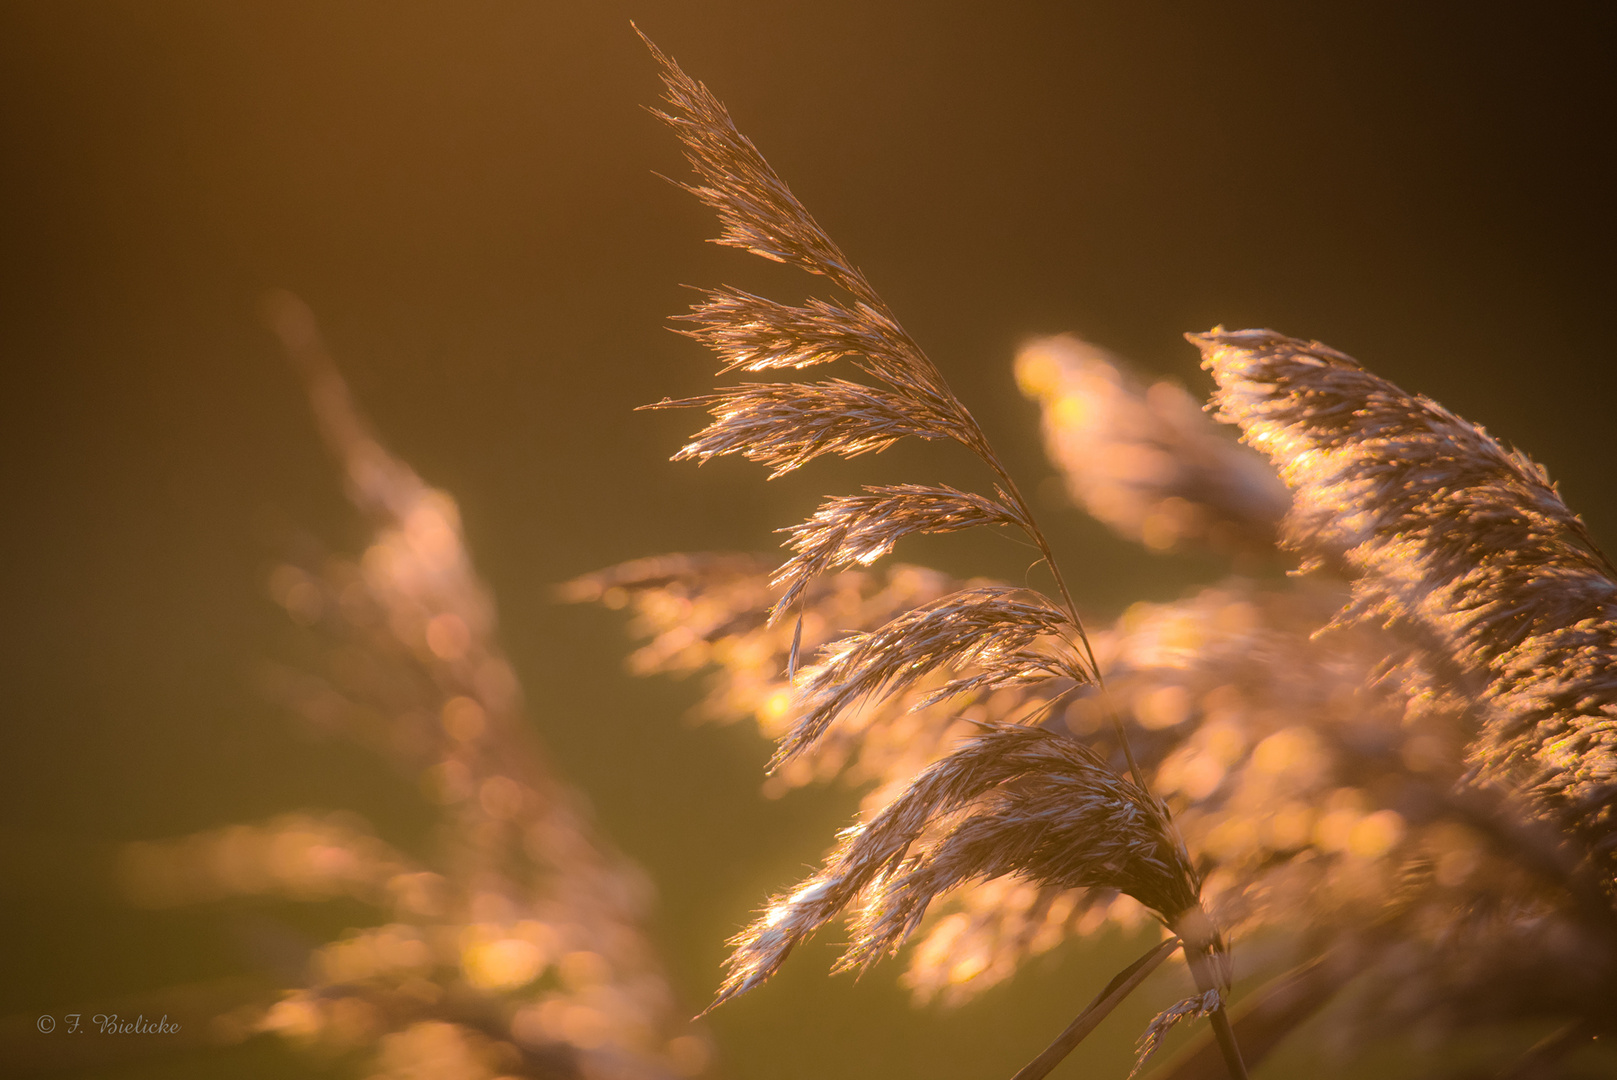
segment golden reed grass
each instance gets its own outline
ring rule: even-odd
[[[720,243],[811,272],[846,294],[788,306],[729,287],[711,291],[683,319],[728,373],[797,371],[841,360],[867,379],[745,383],[658,407],[703,407],[713,418],[675,458],[739,454],[783,474],[827,453],[857,457],[907,437],[959,442],[987,465],[988,491],[904,483],[828,499],[808,521],[784,530],[791,555],[777,570],[750,556],[662,556],[576,580],[566,594],[635,611],[635,671],[711,671],[705,715],[752,719],[780,744],[766,792],[838,778],[870,788],[862,812],[814,875],[772,901],[735,945],[719,1001],[762,983],[800,939],[843,916],[851,939],[842,965],[862,967],[911,943],[905,981],[920,998],[964,999],[1065,939],[1153,917],[1189,961],[1197,992],[1163,1011],[1140,1040],[1141,1064],[1176,1022],[1210,1014],[1216,1034],[1165,1067],[1174,1078],[1239,1074],[1323,1007],[1342,1052],[1372,1036],[1420,1029],[1428,1039],[1507,1022],[1547,1024],[1555,1033],[1509,1068],[1544,1070],[1613,1026],[1617,990],[1612,811],[1617,776],[1611,568],[1537,466],[1430,401],[1406,394],[1335,350],[1261,330],[1191,335],[1219,386],[1214,405],[1258,454],[1227,439],[1178,386],[1144,386],[1116,359],[1073,337],[1031,342],[1017,359],[1018,382],[1043,407],[1046,441],[1074,499],[1115,530],[1156,550],[1204,548],[1244,566],[1302,556],[1301,573],[1275,585],[1233,575],[1174,604],[1137,604],[1099,632],[1082,623],[1042,530],[968,410],[860,273],[789,191],[708,90],[652,46],[667,87],[665,111],[697,176],[687,188],[720,216]],[[909,567],[868,570],[909,534],[1008,526],[1031,540],[1052,574],[1055,595]],[[1160,946],[1115,980],[1020,1078],[1041,1077],[1169,952]],[[1241,935],[1243,970],[1268,977],[1226,1021],[1227,932]]]

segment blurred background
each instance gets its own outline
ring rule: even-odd
[[[1044,510],[1081,606],[1105,618],[1133,599],[1171,599],[1212,573],[1193,559],[1143,555],[1062,504],[1009,361],[1032,335],[1073,330],[1204,396],[1209,386],[1182,331],[1257,325],[1327,342],[1533,454],[1610,549],[1617,525],[1610,489],[1613,265],[1611,57],[1617,21],[1609,5],[1053,3],[533,3],[11,3],[0,8],[0,291],[6,527],[0,572],[7,751],[0,795],[0,1052],[61,1077],[323,1075],[341,1068],[263,1037],[220,1050],[101,1044],[71,1057],[41,1047],[36,1015],[125,1010],[256,970],[251,944],[268,933],[326,942],[362,917],[346,902],[141,909],[120,893],[113,870],[119,846],[304,809],[349,810],[404,848],[423,828],[420,790],[358,747],[313,737],[260,688],[263,665],[290,655],[293,629],[265,586],[293,534],[352,552],[365,540],[294,375],[258,313],[266,289],[289,288],[311,305],[356,396],[391,449],[459,502],[469,551],[498,601],[502,641],[558,770],[586,792],[602,830],[651,874],[660,898],[654,931],[676,990],[694,1014],[716,988],[726,936],[819,857],[858,799],[845,789],[759,795],[767,748],[751,730],[687,725],[696,685],[629,678],[621,614],[557,604],[556,584],[623,559],[670,551],[773,549],[772,532],[858,482],[950,479],[947,449],[910,448],[765,484],[757,466],[668,464],[696,416],[630,410],[711,386],[712,359],[665,324],[695,299],[684,283],[800,295],[807,284],[745,255],[701,243],[715,227],[696,201],[652,174],[685,175],[673,136],[644,111],[661,89],[629,19],[709,86],[929,351]],[[777,982],[709,1018],[722,1076],[1009,1076],[1064,1025],[1134,947],[1097,955],[1062,948],[963,1010],[911,1009],[891,970],[827,979],[830,942],[794,958]],[[1028,556],[1011,545],[966,537],[913,544],[899,555],[958,572],[1020,579]],[[1122,1076],[1131,1040],[1163,1000],[1133,1004],[1067,1067]]]

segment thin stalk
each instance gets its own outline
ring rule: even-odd
[[[1042,559],[1052,575],[1064,605],[1076,629],[1083,652],[1102,698],[1103,707],[1125,756],[1134,783],[1145,793],[1150,794],[1150,789],[1135,757],[1118,713],[1113,704],[1088,637],[1053,553],[1014,480],[986,442],[978,451],[996,475],[1004,491],[1011,499],[1014,510],[1025,524],[1025,532],[1039,550]]]
[[[1254,1066],[1341,989],[1346,982],[1359,974],[1376,954],[1373,949],[1348,957],[1346,948],[1339,948],[1310,960],[1276,978],[1245,999],[1243,1014],[1230,1022],[1245,1055],[1254,1056]],[[1202,1040],[1159,1076],[1157,1080],[1218,1080],[1226,1074],[1215,1033],[1214,1040]]]
[[[1220,994],[1219,1006],[1208,1016],[1230,1080],[1248,1080],[1248,1073]],[[1211,969],[1210,958],[1206,946],[1193,947],[1188,941],[1182,947],[1198,991],[1204,993],[1219,986],[1219,981]]]
[[[1178,938],[1169,938],[1153,948],[1112,979],[1107,985],[1049,1046],[1014,1076],[1011,1080],[1042,1080],[1137,987],[1181,944]]]
[[[1523,1080],[1548,1075],[1566,1054],[1599,1035],[1599,1027],[1587,1018],[1566,1024],[1534,1045],[1504,1072],[1500,1074],[1501,1080]]]
[[[1015,482],[993,451],[985,444],[977,449],[1000,483],[1002,489],[1011,499],[1015,512],[1025,524],[1025,532],[1039,550],[1041,558],[1051,573],[1064,605],[1078,632],[1080,642],[1092,673],[1099,684],[1103,681],[1087,634],[1077,613],[1075,604],[1047,541],[1036,523],[1031,510]]]
[[[962,413],[972,436],[965,442],[992,470],[1023,524],[1024,531],[1037,548],[1052,577],[1077,634],[1085,658],[1102,697],[1103,705],[1125,757],[1134,784],[1149,795],[1150,789],[1135,757],[1118,713],[1112,704],[1090,641],[1053,553],[1016,483],[988,442],[985,435],[918,344],[910,338],[909,342],[936,384],[928,389]],[[853,271],[850,280],[841,283],[858,298],[880,312],[895,326],[899,323],[886,304],[859,272]]]
[[[1221,1003],[1209,1018],[1219,1047],[1232,1080],[1247,1080],[1248,1074],[1225,1009]]]

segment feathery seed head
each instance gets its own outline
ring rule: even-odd
[[[1024,524],[1021,515],[1007,507],[1003,493],[1000,501],[945,486],[895,485],[865,487],[866,495],[830,497],[807,522],[778,531],[787,532],[795,556],[777,570],[771,584],[784,590],[770,617],[777,620],[796,605],[810,582],[820,574],[857,565],[867,566],[890,552],[900,538],[915,533],[946,533],[985,525]]]
[[[1133,897],[1167,922],[1196,906],[1200,882],[1160,802],[1119,776],[1083,746],[1039,728],[992,724],[919,775],[902,794],[862,826],[845,831],[820,870],[789,896],[776,898],[758,921],[731,943],[736,947],[716,1003],[761,983],[777,969],[795,945],[859,900],[852,940],[839,967],[863,967],[892,951],[917,928],[933,899],[968,881],[1012,876],[1059,889],[1110,888]]]
[[[1617,628],[1617,573],[1558,495],[1542,467],[1426,397],[1411,396],[1335,350],[1261,329],[1191,336],[1220,386],[1215,399],[1222,418],[1241,426],[1245,440],[1269,453],[1296,497],[1284,538],[1311,565],[1342,565],[1355,581],[1351,615],[1401,619],[1424,629],[1471,687],[1484,711],[1482,730],[1469,754],[1482,777],[1529,786],[1540,809],[1585,843],[1608,879],[1617,869]]]
[[[1109,353],[1070,334],[1032,341],[1017,352],[1016,374],[1024,394],[1040,402],[1045,445],[1051,461],[1061,469],[1070,495],[1088,512],[1123,535],[1156,550],[1173,550],[1200,543],[1225,551],[1271,552],[1290,497],[1261,456],[1227,438],[1183,389],[1170,382],[1158,382],[1147,388]]]
[[[708,90],[652,46],[663,71],[669,112],[659,113],[679,134],[700,183],[688,188],[719,214],[721,242],[824,276],[853,296],[852,304],[815,299],[797,308],[732,289],[713,290],[688,314],[689,334],[718,353],[723,371],[799,369],[846,357],[886,389],[847,382],[747,384],[657,407],[707,407],[715,419],[675,456],[680,459],[736,454],[770,465],[777,477],[826,452],[850,457],[885,448],[904,436],[955,440],[974,452],[996,476],[995,499],[946,487],[890,486],[827,501],[808,522],[788,530],[794,555],[774,576],[777,598],[765,634],[789,611],[799,611],[786,656],[790,679],[804,632],[825,641],[819,663],[798,679],[774,767],[785,770],[821,747],[834,722],[859,704],[918,694],[897,717],[922,719],[946,699],[1099,682],[1099,668],[1047,542],[976,422],[870,286],[803,208]],[[990,725],[909,780],[891,784],[891,800],[863,827],[846,832],[822,870],[792,894],[777,898],[735,945],[719,1001],[757,984],[777,968],[797,941],[860,900],[854,942],[843,962],[859,966],[894,948],[916,928],[933,898],[978,879],[1020,878],[1051,892],[1109,888],[1133,897],[1168,921],[1196,905],[1200,885],[1163,805],[1072,739],[1031,726]],[[1038,549],[1063,599],[1060,606],[1033,592],[1002,587],[967,588],[900,612],[884,624],[834,640],[810,627],[809,592],[826,573],[873,562],[910,533],[940,533],[999,523],[1019,526]],[[945,668],[955,676],[941,686],[921,684]],[[1118,725],[1118,741],[1133,770],[1131,753]]]
[[[684,186],[703,203],[718,213],[723,229],[716,242],[827,277],[858,295],[864,280],[814,220],[749,139],[737,130],[725,106],[701,83],[688,76],[643,34],[639,35],[660,66],[668,109],[654,114],[674,128],[685,146],[686,157],[701,182]]]
[[[1129,1075],[1130,1079],[1141,1070],[1160,1048],[1169,1031],[1180,1022],[1200,1018],[1211,1014],[1224,1005],[1221,990],[1214,988],[1180,1001],[1156,1015],[1137,1043],[1135,1063]]]
[[[979,666],[981,672],[954,680],[928,695],[918,706],[922,708],[967,691],[1065,677],[1080,683],[1094,681],[1083,658],[1061,644],[1063,632],[1073,632],[1071,617],[1039,594],[1014,588],[994,586],[960,591],[900,615],[873,632],[852,634],[827,647],[819,664],[805,672],[799,685],[800,717],[782,743],[773,765],[778,766],[812,745],[843,711],[865,699],[878,699],[909,686],[940,667]]]
[[[839,379],[810,383],[743,384],[698,397],[643,406],[652,409],[695,407],[706,408],[715,419],[674,455],[673,461],[696,459],[701,464],[717,456],[736,454],[773,467],[772,480],[827,452],[848,458],[883,450],[905,436],[933,439],[959,438],[955,424],[926,405],[906,396]]]

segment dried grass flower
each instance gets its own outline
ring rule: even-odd
[[[1424,630],[1476,700],[1482,722],[1467,757],[1479,778],[1522,790],[1561,832],[1581,844],[1606,883],[1617,867],[1617,572],[1560,497],[1543,467],[1427,398],[1409,395],[1334,349],[1265,331],[1214,332],[1193,336],[1220,387],[1214,402],[1250,443],[1268,453],[1296,494],[1284,541],[1314,565],[1338,561],[1353,581],[1354,597],[1343,618],[1403,620]]]
[[[267,687],[311,728],[368,746],[406,775],[431,804],[437,823],[430,851],[410,856],[381,841],[356,814],[284,815],[262,825],[237,825],[175,840],[131,845],[124,855],[125,881],[137,901],[163,906],[263,895],[308,901],[344,897],[369,905],[377,921],[316,947],[277,999],[223,1018],[239,1037],[268,1032],[323,1055],[352,1055],[380,1079],[433,1075],[530,1077],[536,1080],[672,1080],[705,1072],[712,1051],[704,1032],[686,1020],[647,932],[652,890],[646,877],[602,836],[580,795],[560,779],[533,733],[515,672],[500,647],[491,595],[473,567],[452,497],[428,484],[382,445],[356,408],[304,305],[284,293],[270,300],[270,320],[303,378],[323,435],[374,533],[357,560],[307,548],[272,574],[271,592],[305,633],[308,661],[271,669]]]
[[[774,624],[797,613],[780,683],[770,694],[777,774],[837,767],[833,746],[872,741],[880,728],[928,729],[930,751],[908,759],[909,776],[888,776],[882,803],[848,831],[816,875],[780,898],[738,939],[716,1003],[762,983],[801,939],[839,915],[852,915],[853,940],[844,965],[863,966],[893,950],[918,929],[932,901],[982,880],[1014,879],[1051,894],[1100,889],[1133,897],[1172,927],[1184,922],[1185,950],[1201,977],[1212,970],[1228,986],[1222,939],[1198,903],[1200,881],[1164,804],[1148,791],[1120,719],[1112,725],[1131,780],[1105,757],[1037,721],[1080,686],[1104,691],[1094,649],[1051,551],[1023,497],[975,420],[866,279],[806,211],[712,94],[647,41],[663,72],[666,109],[658,113],[678,133],[698,181],[686,187],[719,215],[719,242],[820,275],[848,295],[787,306],[731,287],[710,290],[683,320],[729,371],[797,370],[844,359],[874,384],[840,379],[738,385],[653,408],[705,407],[713,420],[675,455],[675,461],[736,454],[771,467],[771,479],[829,452],[851,457],[882,450],[904,436],[959,442],[987,466],[993,494],[920,484],[871,486],[861,495],[831,497],[803,524],[785,530],[793,556],[771,576],[767,617],[735,637],[780,646]],[[1051,574],[1057,596],[985,583],[949,589],[841,634],[823,620],[823,579],[855,566],[869,566],[912,533],[950,533],[980,526],[1011,526],[1027,536]],[[1036,708],[965,737],[944,703],[968,703],[997,692],[1032,701]],[[666,590],[633,573],[606,573],[572,584],[574,598],[633,594],[645,606]],[[722,606],[700,621],[710,635],[740,628]],[[805,634],[819,647],[815,662],[799,674],[797,659]],[[1215,1014],[1236,1075],[1243,1075],[1222,1011]],[[763,597],[753,588],[736,591],[757,611]],[[689,625],[669,639],[694,648]],[[838,727],[857,733],[838,741]]]

